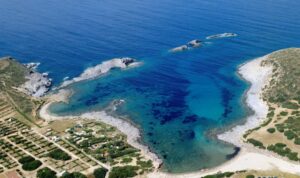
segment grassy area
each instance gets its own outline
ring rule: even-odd
[[[41,100],[34,99],[21,92],[19,92],[16,88],[23,84],[26,80],[25,76],[29,74],[30,72],[26,67],[18,62],[14,59],[9,57],[5,57],[0,59],[0,97],[3,97],[13,108],[19,115],[19,119],[23,120],[25,122],[29,121],[31,124],[36,125],[36,122],[38,119],[34,111],[44,102]]]

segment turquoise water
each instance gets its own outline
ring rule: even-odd
[[[143,62],[142,66],[126,70],[115,69],[108,74],[97,79],[74,84],[70,87],[76,92],[68,104],[57,104],[50,107],[53,112],[60,115],[76,114],[88,111],[105,109],[114,100],[123,98],[126,102],[113,114],[129,118],[140,127],[143,135],[143,141],[164,160],[163,170],[173,172],[185,172],[215,166],[229,159],[235,151],[234,146],[216,141],[214,133],[242,120],[249,113],[242,103],[242,97],[248,85],[237,76],[236,72],[238,65],[248,60],[282,48],[300,46],[300,17],[299,12],[300,2],[296,0],[261,1],[257,0],[246,1],[240,0],[200,0],[196,1],[170,0],[161,1],[132,0],[114,1],[104,0],[100,1],[94,0],[80,1],[68,0],[63,2],[57,0],[45,1],[29,0],[25,1],[11,0],[9,1],[0,1],[0,56],[10,55],[24,62],[42,62],[39,70],[50,73],[55,86],[59,86],[64,77],[74,77],[80,75],[86,68],[116,57],[133,57]],[[203,39],[207,36],[225,32],[238,33],[237,37],[209,41],[204,47],[181,53],[169,54],[168,50],[194,39]]]

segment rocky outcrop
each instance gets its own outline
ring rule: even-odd
[[[44,96],[49,90],[52,84],[52,78],[51,80],[48,76],[48,73],[40,73],[36,71],[37,66],[38,68],[39,63],[27,63],[29,64],[24,64],[25,67],[28,68],[29,71],[27,75],[25,76],[26,82],[19,87],[18,89],[23,92],[31,96],[38,97]]]
[[[180,52],[188,50],[195,48],[201,47],[202,45],[202,41],[197,39],[193,40],[184,45],[179,46],[169,50],[169,52],[173,52],[172,53],[176,52]]]

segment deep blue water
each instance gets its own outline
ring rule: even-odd
[[[245,82],[240,80],[236,73],[238,65],[246,61],[282,48],[300,46],[300,0],[248,0],[184,0],[124,0],[120,1],[102,0],[89,0],[85,1],[73,0],[58,1],[20,0],[0,0],[0,56],[10,55],[24,62],[41,62],[40,70],[44,72],[48,71],[57,87],[65,76],[76,77],[86,68],[116,57],[132,57],[144,62],[141,67],[123,71],[115,69],[108,74],[95,80],[82,82],[71,86],[76,92],[69,105],[57,104],[51,108],[54,113],[62,115],[106,108],[114,99],[123,99],[127,102],[114,113],[128,118],[141,127],[144,142],[150,146],[164,161],[163,170],[174,172],[185,172],[218,165],[227,160],[234,151],[233,146],[219,142],[213,137],[214,133],[242,120],[248,113],[242,102],[242,96],[248,86]],[[169,49],[183,44],[194,39],[204,39],[206,36],[225,32],[237,33],[239,37],[215,40],[201,48],[186,52],[173,54],[166,53]]]

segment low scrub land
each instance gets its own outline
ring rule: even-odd
[[[264,61],[263,65],[273,65],[273,71],[272,78],[269,85],[264,88],[262,96],[269,106],[269,112],[265,121],[260,127],[256,128],[244,135],[245,140],[253,145],[262,149],[266,149],[293,161],[299,161],[300,147],[300,48],[293,48],[289,49],[278,51],[271,54],[268,59]]]

